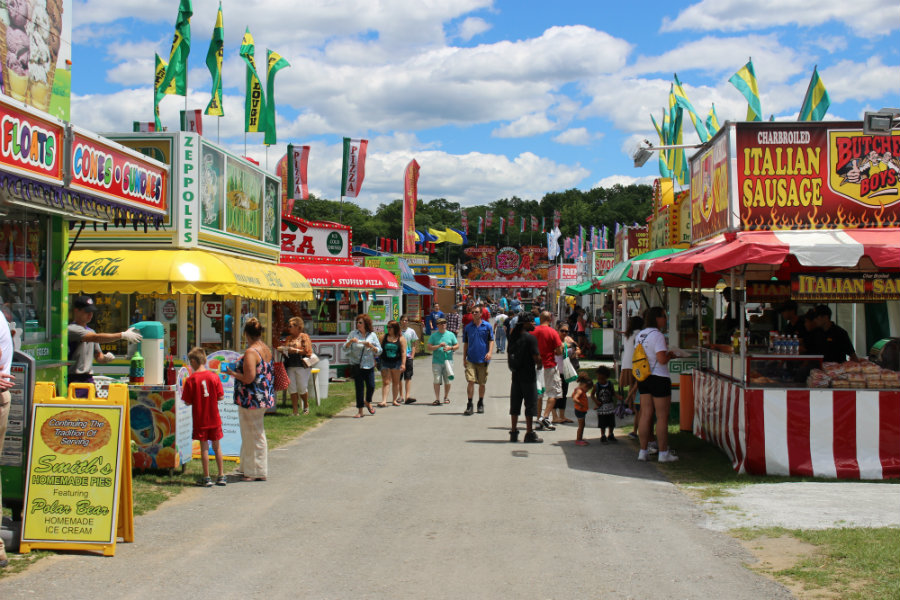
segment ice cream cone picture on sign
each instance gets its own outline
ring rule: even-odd
[[[0,54],[3,58],[2,71],[2,87],[5,94],[17,100],[25,102],[42,111],[49,112],[52,91],[61,44],[63,24],[63,0],[7,0],[4,6],[0,6]]]

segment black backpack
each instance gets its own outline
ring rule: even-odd
[[[529,350],[529,346],[528,342],[527,333],[523,331],[515,341],[508,347],[508,366],[511,371],[526,369],[530,365],[534,368],[534,360]]]

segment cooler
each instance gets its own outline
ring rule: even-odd
[[[165,351],[165,331],[162,323],[157,321],[141,321],[131,326],[139,331],[143,337],[140,347],[140,352],[145,361],[144,374],[144,386],[164,385]]]

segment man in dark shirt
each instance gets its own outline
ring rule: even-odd
[[[804,327],[803,318],[797,314],[798,306],[794,300],[786,300],[778,309],[782,318],[782,322],[781,333],[785,335],[796,335],[801,336]]]
[[[848,332],[831,321],[832,311],[827,305],[822,304],[815,307],[815,323],[821,330],[815,337],[816,354],[822,354],[825,362],[846,362],[848,355],[852,361],[857,361],[858,359]]]
[[[536,368],[542,368],[542,362],[539,351],[537,338],[531,333],[535,328],[531,316],[524,316],[522,322],[511,331],[509,344],[509,366],[511,370],[510,407],[509,413],[511,419],[510,442],[518,442],[518,421],[522,404],[525,408],[526,428],[525,443],[539,443],[543,441],[533,429],[534,418],[538,415],[537,404],[537,395]]]

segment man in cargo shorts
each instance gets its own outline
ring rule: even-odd
[[[436,319],[437,330],[428,337],[427,347],[432,353],[432,368],[435,399],[432,404],[436,406],[441,405],[440,394],[441,383],[445,386],[443,404],[450,404],[449,394],[451,385],[450,375],[445,365],[446,361],[452,361],[452,352],[459,348],[458,341],[454,333],[447,331],[447,320],[443,317]]]

